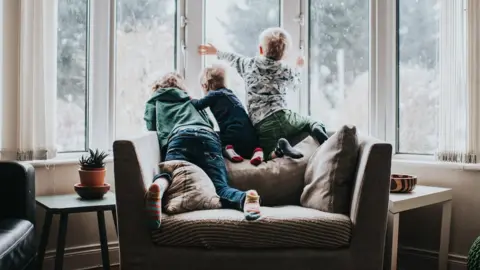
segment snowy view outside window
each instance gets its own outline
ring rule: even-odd
[[[309,51],[310,61],[309,79],[310,95],[310,113],[313,118],[324,123],[328,130],[337,130],[342,124],[354,124],[362,132],[368,132],[369,92],[369,0],[311,0],[309,9],[310,15]]]
[[[87,105],[86,101],[87,47],[87,0],[58,0],[58,31],[57,64],[58,71],[57,78],[57,145],[59,151],[84,151],[86,143],[86,119],[85,109]]]
[[[116,89],[115,96],[116,102],[115,129],[117,137],[129,137],[137,135],[146,129],[144,119],[144,113],[145,103],[152,94],[151,84],[164,73],[175,70],[175,40],[176,0],[117,0],[117,22]]]
[[[439,33],[440,0],[400,0],[399,19],[399,91],[398,95],[399,101],[399,136],[398,140],[399,152],[406,153],[433,154],[436,148],[438,139],[437,120],[439,101]]]
[[[356,124],[361,132],[368,132],[369,84],[369,11],[368,0],[310,0],[309,59],[309,81],[303,83],[305,95],[310,88],[310,109],[312,117],[324,122],[331,131],[345,123]],[[175,0],[117,0],[116,87],[115,100],[116,104],[115,131],[117,136],[133,136],[145,130],[143,118],[144,104],[151,94],[152,75],[175,70],[175,22],[177,13]],[[399,151],[411,153],[433,153],[437,139],[435,114],[438,107],[438,40],[439,0],[399,0],[399,6],[399,131]],[[85,123],[87,55],[87,0],[59,0],[58,47],[58,109],[57,142],[60,151],[81,151],[85,149],[87,128]],[[220,49],[231,51],[248,56],[256,56],[258,48],[258,36],[263,29],[280,24],[280,0],[205,0],[205,41],[213,43]],[[230,72],[230,86],[237,94],[241,100],[245,101],[245,93],[242,81],[234,72]],[[206,65],[215,62],[215,57],[206,57]],[[290,95],[289,100],[294,100],[294,95]]]
[[[368,132],[369,88],[369,0],[310,0],[310,70],[309,74],[310,100],[310,109],[312,117],[325,123],[329,130],[334,130],[347,123],[356,125],[361,132]],[[437,143],[437,136],[435,115],[437,111],[439,90],[438,81],[438,59],[439,17],[440,13],[438,0],[398,0],[399,8],[399,86],[398,93],[399,135],[398,140],[400,153],[433,153]]]
[[[205,41],[214,45],[220,50],[232,52],[245,56],[252,57],[258,55],[259,47],[259,36],[262,31],[267,28],[280,26],[280,1],[278,0],[206,0],[205,7]],[[232,89],[243,103],[246,108],[246,98],[245,87],[242,79],[232,67],[228,73],[228,79],[227,86]],[[218,63],[226,64],[225,62],[219,61],[213,55],[205,58],[206,65]]]

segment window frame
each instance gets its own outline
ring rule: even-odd
[[[91,1],[90,8],[90,47],[89,54],[90,64],[88,88],[88,97],[90,105],[88,109],[89,115],[87,124],[89,132],[88,137],[89,144],[86,148],[111,150],[111,144],[113,141],[113,135],[114,129],[110,128],[113,126],[115,117],[114,113],[115,99],[114,93],[115,51],[115,43],[111,41],[115,33],[115,23],[111,23],[115,21],[115,4],[114,0],[107,1]]]
[[[91,54],[90,56],[91,48],[90,39],[91,33],[91,17],[92,7],[91,0],[86,0],[86,26],[85,33],[86,31],[85,58],[85,76],[84,80],[85,84],[85,93],[84,95],[85,99],[85,103],[83,107],[84,111],[84,119],[85,123],[83,135],[84,139],[83,149],[69,150],[60,151],[57,153],[64,156],[68,156],[73,154],[84,153],[89,149],[90,141],[90,135],[89,137],[90,129],[89,121],[90,113],[90,87]],[[0,51],[3,44],[0,43]],[[0,84],[1,82],[1,73],[0,75]],[[2,136],[0,133],[0,140]],[[57,101],[56,99],[55,105]],[[1,61],[1,55],[0,58]]]
[[[391,77],[385,77],[379,76],[379,74],[392,72],[395,67],[395,63],[391,64],[388,53],[394,53],[395,48],[390,45],[393,42],[391,34],[387,33],[392,26],[384,23],[377,23],[387,20],[390,24],[394,17],[388,17],[393,10],[390,1],[364,0],[369,2],[369,78],[368,131],[368,135],[384,140],[391,144],[395,144],[395,138],[390,138],[390,133],[387,129],[392,128],[387,124],[389,104],[392,94],[390,90],[393,83]],[[301,98],[302,101],[301,106],[303,114],[311,116],[310,89],[310,78],[308,77],[309,71],[309,49],[310,17],[310,0],[301,0],[303,5],[302,10],[305,15],[305,26],[302,32],[304,36],[305,48],[305,65],[306,69],[305,74],[304,94]],[[381,52],[376,49],[382,47],[384,48]],[[334,132],[334,130],[329,130],[329,132]],[[377,90],[382,88],[382,91]]]
[[[89,1],[89,18],[88,53],[89,63],[87,90],[89,103],[87,129],[88,129],[87,148],[97,148],[111,150],[113,141],[116,139],[115,128],[116,37],[116,0],[106,1]],[[397,72],[397,6],[399,0],[391,1],[365,0],[369,2],[369,19],[370,23],[369,34],[369,135],[376,137],[393,145],[394,149],[398,149],[397,136],[398,111],[396,106],[398,81]],[[204,0],[198,1],[176,0],[176,31],[175,62],[176,70],[185,75],[187,87],[198,90],[198,73],[203,66],[204,59],[197,52],[197,46],[202,43],[204,34]],[[309,0],[280,0],[281,24],[292,36],[292,55],[304,54],[305,64],[303,75],[303,87],[298,93],[298,104],[299,112],[303,114],[309,114],[310,105],[308,81],[309,53],[308,47],[309,41]],[[69,155],[73,152],[63,152]]]

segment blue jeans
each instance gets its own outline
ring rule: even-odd
[[[218,135],[214,132],[199,128],[188,128],[179,131],[173,134],[165,148],[166,152],[165,161],[176,160],[183,160],[194,164],[201,168],[210,178],[213,183],[222,203],[222,207],[227,208],[242,210],[244,202],[246,196],[245,192],[239,190],[228,186],[228,175],[222,153],[222,147]],[[165,177],[170,182],[171,176],[166,173],[161,173],[155,177],[154,180],[160,177]]]

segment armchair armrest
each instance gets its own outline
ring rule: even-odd
[[[146,191],[146,187],[150,184],[155,174],[159,173],[159,164],[161,155],[157,136],[156,132],[149,132],[135,139],[127,140],[118,140],[113,143],[114,166],[114,172],[118,222],[120,245],[120,258],[122,267],[136,269],[144,269],[144,263],[148,257],[153,244],[151,238],[149,229],[146,222],[148,218],[144,206],[144,195]]]
[[[366,269],[370,270],[382,268],[387,221],[390,181],[392,149],[391,145],[369,137],[359,137],[360,151],[355,184],[353,188],[350,216],[353,224],[351,247],[354,251],[354,261],[363,262],[361,269]]]
[[[0,218],[15,218],[28,220],[33,224],[35,224],[35,209],[36,205],[35,196],[35,172],[33,166],[27,163],[5,161],[1,161],[0,164]]]

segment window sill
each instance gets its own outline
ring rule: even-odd
[[[78,164],[79,160],[81,156],[87,154],[86,152],[80,152],[76,153],[61,153],[56,155],[58,156],[52,159],[44,160],[39,160],[27,161],[25,162],[31,164],[34,168],[38,168],[45,167],[61,165],[69,165]],[[112,153],[109,152],[109,156],[105,159],[105,163],[111,163],[113,162],[113,158]]]
[[[436,161],[433,156],[422,156],[402,154],[393,155],[392,164],[407,165],[417,166],[438,168],[445,169],[459,170],[472,171],[480,171],[480,164],[455,163],[453,162],[444,162]]]

